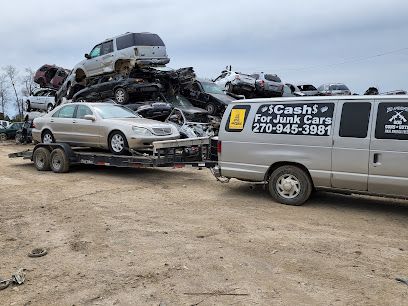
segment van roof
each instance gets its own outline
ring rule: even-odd
[[[293,97],[271,98],[262,98],[250,99],[238,100],[232,101],[233,104],[248,103],[273,103],[273,102],[277,103],[288,102],[318,101],[325,102],[323,101],[344,100],[364,101],[369,100],[379,100],[377,99],[386,100],[404,100],[408,101],[408,95],[369,95],[363,96],[352,95],[348,96],[311,96]]]

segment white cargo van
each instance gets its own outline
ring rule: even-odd
[[[313,190],[322,189],[346,193],[354,193],[398,197],[408,197],[408,96],[349,96],[347,97],[306,97],[241,100],[231,103],[226,110],[220,126],[218,149],[219,166],[215,171],[221,176],[253,182],[265,183],[274,199],[282,204],[301,205],[306,201]]]

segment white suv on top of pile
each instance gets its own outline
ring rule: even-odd
[[[76,81],[79,82],[83,80],[87,77],[94,76],[106,73],[128,71],[136,65],[140,66],[153,65],[166,65],[170,60],[167,55],[166,47],[162,40],[157,34],[149,33],[132,33],[128,32],[126,33],[106,40],[96,45],[89,54],[85,54],[86,59],[77,64],[73,70],[75,74]]]

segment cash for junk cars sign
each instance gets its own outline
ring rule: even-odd
[[[292,135],[328,136],[331,134],[333,119],[334,103],[301,103],[297,104],[265,104],[260,106],[255,116],[252,127],[253,133],[281,134]]]

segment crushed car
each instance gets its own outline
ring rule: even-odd
[[[279,77],[275,74],[266,73],[262,72],[256,72],[250,75],[255,79],[255,93],[256,97],[281,97],[283,93],[284,85]]]
[[[61,86],[67,77],[69,75],[70,71],[64,68],[53,65],[45,64],[39,68],[36,72],[34,76],[34,82],[40,85],[41,88],[50,88],[58,90]]]
[[[17,132],[22,128],[23,124],[23,122],[13,122],[9,127],[1,129],[0,132],[0,141],[4,141],[8,139],[15,139]]]
[[[255,87],[255,80],[252,76],[238,72],[231,71],[231,67],[229,67],[229,70],[223,70],[219,76],[213,80],[215,83],[223,88],[227,91],[231,93],[237,94],[241,94],[248,98],[254,97]]]
[[[210,115],[223,117],[222,116],[225,110],[229,103],[237,99],[236,95],[226,92],[224,92],[222,88],[212,81],[196,79],[190,86],[186,87],[183,91],[183,95],[191,101],[194,106],[202,108],[206,110]]]
[[[29,96],[27,96],[23,97],[24,104],[26,112],[31,112],[32,110],[45,111],[49,112],[50,111],[54,108],[55,104],[55,99],[56,91],[53,89],[41,89],[34,91],[34,93]]]
[[[175,126],[179,132],[181,138],[211,137],[218,134],[219,124],[219,119],[214,117],[210,116],[206,110],[193,106],[189,100],[179,94],[172,97],[167,97],[167,100],[174,106],[173,110],[165,122],[166,122]]]
[[[135,96],[140,99],[150,95],[152,93],[162,91],[162,85],[159,83],[155,83],[145,82],[144,79],[139,79],[127,77],[119,74],[115,75],[106,75],[94,78],[90,81],[89,85],[75,94],[72,99],[75,103],[76,101],[85,102],[83,101],[91,102],[100,101],[106,99],[113,99],[120,104],[126,104]]]
[[[73,69],[77,83],[88,77],[115,72],[128,74],[136,65],[140,67],[152,65],[164,65],[170,62],[167,53],[165,45],[159,35],[152,33],[133,33],[127,32],[127,33],[108,39],[94,46],[90,53],[85,54],[85,59],[76,65]]]

